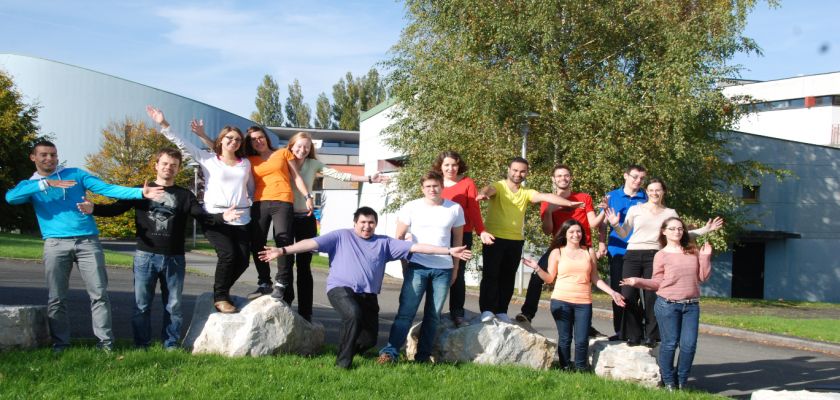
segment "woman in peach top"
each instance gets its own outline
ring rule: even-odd
[[[699,321],[699,283],[706,281],[711,273],[711,263],[712,247],[707,241],[700,251],[690,242],[689,232],[681,219],[674,217],[668,219],[661,225],[659,241],[663,248],[656,253],[653,263],[653,275],[651,279],[629,277],[622,280],[620,285],[655,291],[657,296],[654,307],[662,341],[658,360],[663,384],[669,390],[683,388],[687,380],[696,350]],[[676,371],[673,364],[677,346],[680,352]]]
[[[574,335],[575,349],[574,370],[587,371],[588,334],[592,316],[591,286],[594,281],[598,288],[609,294],[617,305],[624,307],[624,300],[621,294],[611,289],[609,285],[601,279],[597,270],[594,249],[581,247],[583,236],[583,228],[578,221],[572,219],[565,221],[551,244],[547,271],[543,271],[534,260],[523,259],[523,263],[534,270],[546,283],[555,285],[551,297],[551,313],[555,320],[558,331],[558,350],[561,368],[572,369],[571,360],[571,342]]]

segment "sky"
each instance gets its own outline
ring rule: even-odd
[[[3,0],[0,5],[0,52],[40,57],[92,69],[191,98],[248,117],[254,109],[256,89],[265,74],[271,74],[280,84],[282,103],[288,94],[287,86],[296,78],[300,80],[305,100],[313,106],[319,92],[331,96],[332,86],[349,71],[357,77],[388,58],[389,48],[397,42],[406,22],[402,2],[394,0],[313,0],[302,2],[278,1],[174,1],[162,2],[131,0],[109,1]],[[756,40],[763,51],[763,56],[738,55],[732,61],[745,67],[740,76],[745,79],[768,80],[807,74],[840,71],[840,39],[832,23],[840,13],[840,0],[787,0],[774,10],[761,1],[751,14],[744,34]]]

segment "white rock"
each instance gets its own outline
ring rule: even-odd
[[[441,318],[435,343],[433,347],[432,358],[435,362],[474,362],[482,364],[512,364],[525,366],[537,369],[546,369],[550,367],[557,349],[556,343],[535,331],[528,324],[506,323],[495,320],[482,324],[477,318],[471,325],[455,328],[449,318]],[[416,353],[421,324],[416,324],[409,332],[406,348],[407,357],[412,360]]]
[[[777,391],[764,389],[753,392],[751,396],[751,400],[840,400],[840,393],[830,392],[812,392],[803,390],[799,391]]]
[[[46,306],[24,305],[0,305],[0,350],[6,350],[14,348],[24,348],[29,349],[50,344],[50,340]]]
[[[648,387],[656,387],[660,381],[659,368],[655,354],[659,351],[643,346],[629,346],[624,342],[615,341],[611,342],[604,338],[590,339],[589,354],[590,365],[596,375],[618,380],[635,382]]]
[[[185,337],[184,347],[192,350],[193,354],[204,353],[212,353],[230,356],[262,356],[283,353],[292,353],[305,355],[316,354],[324,344],[324,326],[318,322],[310,323],[282,302],[276,302],[269,296],[263,296],[249,303],[245,299],[237,297],[232,298],[240,312],[231,314],[217,313],[213,305],[212,293],[204,293],[199,298],[196,304],[191,325]]]

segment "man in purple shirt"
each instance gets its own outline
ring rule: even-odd
[[[472,253],[464,246],[449,248],[398,240],[387,236],[374,234],[378,221],[378,215],[371,207],[360,207],[354,214],[354,229],[337,230],[312,239],[307,239],[282,248],[267,247],[259,253],[262,261],[269,261],[283,255],[315,251],[328,252],[330,261],[330,268],[326,288],[329,301],[342,318],[339,348],[336,365],[342,368],[350,368],[355,354],[364,352],[376,344],[378,333],[378,316],[379,308],[377,296],[380,291],[384,276],[385,264],[390,261],[407,258],[410,253],[435,254],[448,255],[465,260],[471,259]]]

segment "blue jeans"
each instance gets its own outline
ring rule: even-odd
[[[443,269],[429,268],[413,263],[409,263],[408,267],[404,269],[404,278],[399,300],[399,308],[395,319],[391,327],[388,344],[381,350],[380,354],[387,353],[397,360],[399,349],[406,343],[407,335],[424,294],[426,294],[426,299],[418,349],[415,360],[420,361],[426,361],[430,358],[442,309],[449,290],[452,273],[452,269]]]
[[[592,317],[592,304],[576,304],[552,299],[550,303],[550,309],[558,330],[558,351],[561,368],[566,368],[570,367],[572,334],[574,333],[575,351],[574,367],[579,370],[586,370],[588,362],[588,333]]]
[[[70,346],[70,324],[67,312],[67,302],[66,298],[69,287],[69,276],[74,263],[76,263],[90,300],[93,330],[94,334],[99,340],[99,347],[109,348],[113,346],[112,322],[110,301],[107,291],[108,278],[104,263],[104,256],[99,239],[96,235],[65,238],[49,238],[45,240],[43,254],[48,292],[48,302],[47,307],[49,327],[54,349],[62,349]]]
[[[686,304],[668,303],[663,297],[657,297],[654,308],[659,327],[661,338],[659,361],[660,373],[664,384],[684,386],[689,375],[696,349],[699,320],[699,303]],[[674,369],[674,359],[677,346],[679,346],[679,358],[676,371]]]
[[[163,320],[161,336],[165,347],[176,347],[180,338],[180,330],[183,320],[181,308],[181,302],[185,271],[185,260],[184,255],[174,255],[170,256],[137,250],[135,254],[133,270],[134,274],[135,304],[132,321],[135,345],[141,347],[148,347],[151,343],[151,309],[157,283],[161,282],[161,298],[164,304]]]

